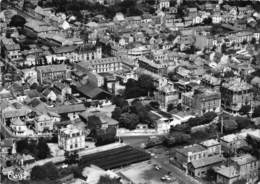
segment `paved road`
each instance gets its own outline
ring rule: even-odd
[[[163,168],[168,170],[168,171],[172,172],[172,174],[180,183],[185,184],[201,184],[201,183],[190,176],[186,175],[183,171],[178,168],[170,163],[169,163],[168,159],[162,158],[153,158],[154,162],[155,162]]]

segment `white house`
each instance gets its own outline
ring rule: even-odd
[[[10,126],[16,136],[17,135],[26,136],[28,132],[27,133],[28,129],[25,123],[26,122],[24,122],[19,118],[15,118],[17,119],[13,119],[13,121],[12,121]]]
[[[58,134],[58,146],[62,149],[66,151],[74,151],[79,150],[85,148],[85,135],[82,129],[80,129],[77,127],[73,125],[69,125],[65,128],[60,129],[59,133]]]

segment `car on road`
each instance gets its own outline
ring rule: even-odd
[[[169,175],[165,175],[161,177],[161,181],[168,182],[176,181],[176,179],[172,177],[169,176]]]
[[[161,168],[162,167],[156,164],[154,166],[155,171],[156,170],[160,170]]]

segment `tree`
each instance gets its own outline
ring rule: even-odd
[[[84,104],[84,106],[88,108],[91,107],[91,102],[87,101],[85,101]]]
[[[38,155],[37,155],[39,159],[43,159],[47,158],[50,154],[50,150],[48,146],[46,141],[42,138],[40,138],[38,143],[37,146],[38,151]]]
[[[221,46],[221,52],[224,53],[226,52],[227,48],[226,43],[223,43]]]
[[[120,120],[119,119],[122,113],[122,111],[120,107],[115,107],[114,111],[112,112],[112,116],[111,117],[116,120]]]
[[[48,179],[53,180],[57,178],[59,174],[57,167],[55,166],[53,162],[49,162],[47,163],[42,166],[45,171],[47,178],[50,178]]]
[[[79,159],[79,155],[75,152],[71,153],[69,152],[65,152],[64,157],[65,155],[65,161],[67,164],[71,164],[78,163]]]
[[[41,166],[34,166],[31,171],[31,179],[34,180],[42,180],[46,178],[47,176],[46,170]]]
[[[250,119],[242,117],[236,117],[235,120],[238,126],[238,129],[252,128],[250,127],[254,124],[253,123]]]
[[[153,108],[158,109],[159,109],[160,105],[157,101],[153,101],[149,103]]]
[[[113,96],[112,99],[112,104],[116,105],[118,107],[123,108],[125,106],[129,106],[128,102],[121,96],[117,95],[118,96]]]
[[[214,169],[213,168],[209,168],[211,169],[208,169],[206,175],[206,179],[209,181],[216,181],[216,173]]]
[[[255,45],[256,43],[256,38],[254,37],[252,37],[251,41],[250,39],[250,44]]]
[[[38,85],[38,84],[34,82],[30,87],[31,90],[37,89]]]
[[[173,104],[168,104],[167,108],[167,112],[169,112],[173,110],[175,108]]]
[[[206,17],[208,18],[203,19],[203,24],[209,25],[212,24],[212,18],[210,17]]]
[[[19,15],[14,15],[11,19],[9,26],[14,27],[23,27],[26,22],[25,18]]]
[[[183,145],[183,144],[188,142],[191,138],[192,137],[188,134],[179,133],[174,135],[171,134],[165,137],[163,144],[168,147],[176,146],[179,145]]]
[[[248,43],[246,39],[244,39],[241,44],[244,45],[246,45]]]
[[[123,113],[119,119],[119,124],[120,126],[128,129],[131,130],[135,129],[138,123],[139,123],[139,119],[137,115],[133,113]]]
[[[24,139],[17,141],[16,145],[16,149],[18,153],[22,153],[27,149],[28,145],[28,140],[27,139]]]
[[[147,125],[152,126],[152,122],[153,123],[151,118],[148,112],[140,100],[136,99],[138,100],[135,100],[132,102],[131,111],[132,112],[138,115],[139,119],[140,122],[142,123],[149,124]]]
[[[106,175],[105,176],[101,176],[99,179],[98,183],[96,184],[121,184],[123,183],[119,180],[121,179],[114,178],[110,178],[110,176]]]
[[[238,180],[237,179],[234,183],[233,181],[233,184],[246,184],[247,182],[247,180],[243,178]]]
[[[145,89],[147,93],[151,92],[155,89],[153,81],[153,79],[150,75],[146,75],[145,74],[141,75],[138,79],[138,86]]]
[[[238,126],[238,125],[235,120],[229,119],[228,120],[224,120],[223,125],[224,132],[227,132],[225,133],[230,132],[237,130]]]
[[[170,42],[174,41],[174,40],[176,36],[172,34],[169,34],[167,38],[168,41]]]
[[[260,106],[259,106],[255,107],[255,108],[252,115],[253,118],[258,117],[260,117]]]
[[[105,130],[101,129],[96,130],[96,134],[95,138],[96,140],[96,144],[94,145],[99,146],[109,144],[114,142],[118,140],[116,136],[116,128],[112,127],[110,127],[106,129]]]

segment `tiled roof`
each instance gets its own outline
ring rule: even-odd
[[[72,113],[75,112],[81,112],[87,109],[86,108],[84,105],[85,104],[73,104],[71,105],[66,105],[58,106],[55,108],[58,114]]]
[[[219,156],[212,156],[210,157],[209,157],[197,160],[192,161],[191,163],[194,168],[199,168],[204,167],[215,164],[219,163],[225,160],[223,157]]]
[[[177,151],[187,156],[188,156],[189,151],[190,152],[194,153],[199,152],[206,150],[207,149],[202,146],[197,144],[193,144],[195,145],[188,146],[180,149],[177,149]]]

